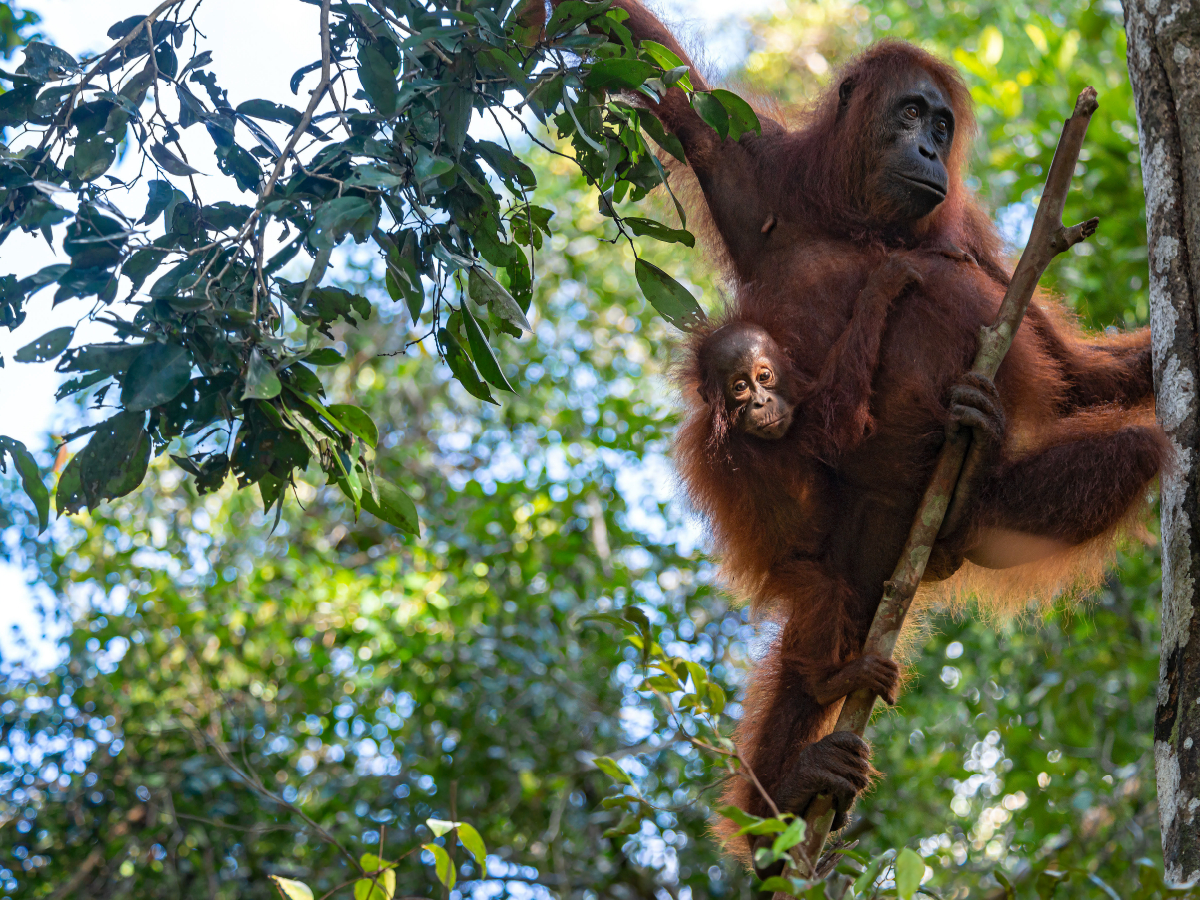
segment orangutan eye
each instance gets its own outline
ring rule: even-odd
[[[944,136],[948,133],[948,125],[945,119],[938,119],[935,125],[935,128],[939,135]]]
[[[904,110],[903,113],[906,118],[912,120],[916,120],[919,116],[919,110],[916,105],[909,104]]]
[[[759,374],[757,378],[758,382],[762,384],[767,384],[771,380],[772,374],[769,369],[763,369]]]
[[[749,386],[747,382],[743,380],[738,380],[733,386],[733,390],[735,394],[739,394],[743,393],[749,389]]]

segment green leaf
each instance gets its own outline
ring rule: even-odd
[[[550,37],[554,37],[571,32],[586,20],[598,16],[612,5],[612,1],[595,3],[583,2],[583,0],[568,0],[557,5],[545,27],[545,33]]]
[[[439,342],[451,371],[467,391],[481,400],[495,404],[497,403],[486,384],[479,376],[470,358],[462,348],[455,336],[445,328],[440,328],[438,334]]]
[[[923,859],[914,851],[910,848],[904,848],[900,853],[895,862],[895,880],[897,893],[900,900],[909,900],[915,893],[920,884],[925,872],[925,864]]]
[[[482,376],[496,388],[516,393],[507,380],[490,347],[478,323],[473,316],[468,303],[462,303],[461,311],[471,356]]]
[[[854,886],[856,894],[864,894],[870,889],[877,879],[884,866],[895,856],[895,851],[890,849],[873,858],[854,882]]]
[[[626,217],[621,220],[637,236],[643,236],[650,237],[656,240],[669,243],[681,243],[690,248],[695,246],[695,238],[689,231],[681,229],[673,229],[654,220],[637,217]]]
[[[4,458],[6,453],[11,456],[21,479],[23,489],[37,510],[39,526],[39,534],[45,531],[49,522],[49,493],[43,481],[35,459],[23,443],[7,436],[0,435],[0,471],[4,471]]]
[[[1045,869],[1038,874],[1035,883],[1035,888],[1040,900],[1050,900],[1055,894],[1059,886],[1069,880],[1070,873],[1053,869]]]
[[[727,700],[726,696],[720,685],[715,682],[709,682],[707,689],[709,700],[709,707],[712,713],[716,714],[720,714],[726,706]]]
[[[425,823],[430,829],[435,837],[441,837],[447,834],[456,828],[460,823],[453,821],[428,818]]]
[[[154,142],[151,147],[151,155],[160,166],[170,174],[182,177],[191,175],[202,174],[198,170],[186,163],[160,143]]]
[[[81,481],[82,462],[79,454],[75,454],[69,461],[60,475],[55,494],[55,502],[57,514],[61,516],[68,513],[76,513],[85,507],[86,501],[83,495]]]
[[[51,330],[36,340],[22,347],[16,351],[13,358],[18,362],[26,363],[41,362],[56,358],[69,346],[75,330],[71,325]]]
[[[90,182],[97,178],[109,169],[116,160],[117,142],[108,135],[101,133],[80,140],[76,143],[73,164],[74,175],[81,181]]]
[[[534,189],[537,185],[537,181],[532,169],[505,148],[493,142],[485,140],[476,140],[474,144],[475,148],[486,162],[504,179],[527,189]]]
[[[618,763],[610,758],[601,756],[597,756],[592,759],[592,763],[603,772],[618,782],[630,785],[635,785],[632,777],[620,767]]]
[[[355,168],[346,180],[347,185],[389,189],[402,186],[406,183],[406,179],[378,166],[367,165]]]
[[[423,183],[447,173],[453,170],[455,166],[453,160],[433,154],[423,145],[417,147],[417,157],[414,167],[414,173],[418,181]]]
[[[364,854],[358,862],[367,876],[354,882],[354,900],[391,900],[395,893],[396,883],[396,874],[394,865],[373,854]]]
[[[279,395],[282,389],[282,384],[270,361],[257,350],[252,350],[245,377],[246,387],[241,399],[254,399],[269,400]]]
[[[422,845],[423,849],[428,850],[434,857],[436,874],[439,881],[448,888],[452,889],[456,882],[456,872],[446,851],[439,845],[432,843]]]
[[[345,362],[345,358],[335,349],[331,347],[325,347],[313,351],[304,356],[304,362],[318,366],[327,366],[336,365]]]
[[[236,112],[243,115],[290,125],[294,127],[302,121],[302,114],[295,109],[262,99],[253,99],[237,105]]]
[[[739,807],[731,805],[726,805],[715,808],[718,814],[728,818],[740,827],[746,827],[757,823],[763,820],[758,817],[751,814],[747,813]]]
[[[531,334],[532,328],[520,306],[515,299],[491,274],[481,267],[471,267],[468,278],[468,288],[470,296],[479,304],[488,306],[493,314],[499,318]]]
[[[663,70],[669,70],[683,65],[682,60],[672,51],[663,44],[649,40],[642,40],[639,44],[639,49],[651,57]]]
[[[732,92],[722,89],[715,89],[711,93],[721,104],[728,115],[729,138],[736,140],[743,134],[753,131],[761,135],[761,124],[757,115],[751,106],[744,100]]]
[[[479,833],[472,825],[465,823],[458,823],[457,828],[458,838],[463,845],[472,855],[480,869],[479,879],[487,879],[486,847]]]
[[[358,243],[362,243],[375,227],[379,218],[379,210],[368,200],[362,197],[346,196],[327,201],[319,205],[313,219],[313,225],[309,233],[314,246],[319,249],[326,247],[331,248],[337,245],[347,233],[352,234]]]
[[[705,320],[705,314],[693,296],[680,284],[662,270],[639,257],[635,264],[635,276],[644,295],[658,313],[678,328],[686,330]]]
[[[753,835],[776,834],[780,834],[786,831],[788,824],[784,820],[777,818],[768,818],[764,819],[760,819],[751,824],[741,827],[737,833],[738,835],[755,834]]]
[[[144,478],[150,457],[150,438],[144,428],[145,416],[144,412],[124,411],[108,419],[97,428],[88,444],[77,456],[80,462],[79,485],[89,508],[95,508],[101,501],[124,496],[138,487]]]
[[[713,128],[723,140],[729,134],[729,116],[725,108],[720,101],[709,92],[698,92],[691,95],[691,100],[693,107],[703,120]]]
[[[192,364],[191,355],[187,348],[177,344],[151,343],[141,348],[123,377],[121,399],[126,409],[133,411],[144,411],[160,406],[175,398],[190,383]]]
[[[373,44],[366,44],[360,49],[358,74],[364,90],[377,111],[386,118],[393,116],[397,110],[398,87],[395,73],[391,64],[384,55]]]
[[[775,854],[782,854],[789,850],[803,840],[806,830],[806,824],[804,819],[797,817],[790,821],[787,827],[773,842],[772,849]]]
[[[680,162],[687,164],[682,144],[676,136],[666,131],[657,117],[648,114],[639,116],[639,123],[655,143],[673,156]]]
[[[286,900],[314,900],[314,895],[311,889],[302,882],[275,875],[269,875]]]
[[[783,893],[793,896],[799,896],[800,892],[799,888],[803,883],[796,880],[787,878],[782,876],[774,876],[759,884],[758,891],[762,893]]]
[[[627,58],[615,58],[597,61],[582,80],[586,86],[593,89],[610,89],[614,88],[635,90],[656,72],[655,66],[642,60]]]
[[[638,816],[630,815],[625,817],[615,826],[604,831],[602,836],[606,838],[612,838],[625,836],[637,833],[640,829],[641,825],[641,820]]]
[[[1016,895],[1014,886],[1010,880],[1000,867],[998,867],[992,871],[994,876],[1004,889],[1005,895],[1005,900],[1016,900]]]
[[[148,182],[148,200],[146,209],[141,219],[139,220],[139,224],[149,225],[154,223],[170,203],[175,193],[175,188],[168,181],[154,179]]]
[[[374,448],[378,442],[378,428],[367,413],[358,407],[346,404],[331,404],[326,409],[348,430],[359,437],[370,446]]]
[[[361,499],[362,508],[389,524],[406,533],[420,535],[420,527],[418,513],[414,502],[401,488],[387,481],[380,479],[376,482],[380,501],[376,502],[369,492],[364,492]]]

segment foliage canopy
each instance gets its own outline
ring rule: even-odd
[[[513,151],[509,130],[541,143],[534,130],[553,123],[624,238],[694,243],[677,205],[681,228],[617,212],[667,179],[648,138],[683,156],[653,117],[607,94],[617,89],[657,96],[673,83],[689,86],[681,62],[662,46],[635,47],[611,0],[573,0],[558,7],[542,34],[523,28],[510,0],[306,2],[320,7],[320,58],[293,74],[293,93],[309,88],[304,109],[227,95],[182,0],[164,0],[154,11],[113,24],[108,51],[82,60],[42,41],[30,41],[0,100],[0,125],[11,135],[0,149],[0,241],[18,229],[57,240],[68,259],[27,275],[0,275],[0,325],[17,329],[34,294],[52,288],[55,304],[79,298],[94,303],[88,317],[112,326],[114,341],[78,344],[69,325],[35,338],[14,355],[18,363],[58,359],[57,370],[74,376],[57,392],[60,400],[86,391],[115,413],[66,437],[91,437],[61,473],[53,501],[62,515],[127,494],[143,482],[151,457],[166,450],[206,493],[233,474],[241,487],[258,484],[265,508],[278,507],[296,472],[316,464],[360,508],[409,533],[418,529],[415,507],[401,486],[374,477],[378,429],[359,405],[327,403],[319,371],[343,359],[327,342],[336,322],[356,326],[373,314],[367,297],[326,282],[332,254],[344,240],[371,244],[386,263],[386,290],[408,310],[412,343],[429,340],[467,391],[485,402],[513,389],[497,354],[504,340],[528,331],[535,254],[553,231],[532,170]],[[703,314],[688,290],[651,262],[638,261],[638,283],[661,314],[680,325]],[[759,126],[751,109],[731,92],[695,95],[700,111],[734,135]],[[196,177],[213,164],[250,202],[205,201]],[[206,134],[214,158],[207,164],[185,152],[179,138],[188,130]],[[474,138],[469,129],[473,114],[495,122],[503,142]],[[34,463],[24,447],[7,438],[0,448],[25,472]],[[136,173],[124,181],[111,172],[122,152],[136,159]],[[42,529],[48,523],[48,497],[31,482]],[[130,210],[131,193],[145,182],[145,209]],[[299,280],[284,278],[285,266],[304,259]]]

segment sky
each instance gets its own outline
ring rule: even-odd
[[[213,51],[213,67],[234,106],[253,97],[298,105],[287,84],[293,72],[317,58],[317,7],[295,0],[202,0],[195,18],[202,48]],[[48,435],[70,410],[54,400],[54,391],[64,378],[53,371],[53,364],[15,364],[13,352],[54,328],[78,323],[91,306],[79,299],[51,308],[52,290],[34,296],[26,321],[14,332],[0,329],[0,355],[7,365],[0,369],[0,432],[39,449],[48,446]],[[706,63],[717,72],[733,67],[746,54],[746,18],[769,7],[771,0],[664,0],[651,4],[671,22],[682,25],[706,51]],[[39,29],[48,41],[76,55],[102,51],[112,43],[105,33],[114,22],[146,12],[146,0],[29,0],[21,5],[38,13],[42,19]],[[0,657],[12,658],[14,626],[32,639],[37,665],[52,663],[52,645],[45,639],[25,573],[0,561]],[[15,233],[0,248],[0,272],[25,276],[58,260],[42,238]],[[108,339],[103,326],[85,322],[77,332],[76,343]],[[199,179],[206,201],[238,199],[235,193],[223,197]],[[189,158],[210,158],[211,148]],[[119,176],[130,164],[122,162],[114,171]],[[136,209],[140,198],[129,200],[129,209]],[[215,174],[215,165],[196,167]],[[219,176],[211,182],[222,183],[228,180]],[[5,67],[13,68],[20,56]]]

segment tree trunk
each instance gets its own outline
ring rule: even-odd
[[[1161,508],[1163,573],[1162,644],[1154,739],[1160,817],[1166,875],[1176,883],[1200,878],[1200,611],[1196,580],[1200,570],[1200,510],[1197,491],[1198,369],[1197,301],[1200,287],[1200,7],[1195,0],[1125,0],[1128,61],[1138,117],[1140,148],[1148,214],[1149,290],[1158,417],[1176,451],[1176,469],[1163,477]]]

